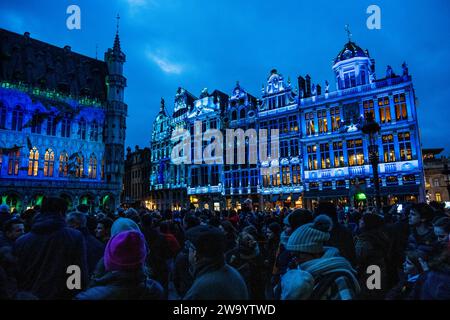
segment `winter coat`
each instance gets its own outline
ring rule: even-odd
[[[345,258],[354,266],[356,261],[355,258],[355,249],[352,232],[351,230],[342,225],[337,222],[333,222],[333,228],[330,233],[330,238],[324,245],[337,248],[341,256]]]
[[[87,228],[80,229],[81,234],[82,233],[85,240],[87,251],[87,259],[89,274],[93,273],[97,265],[97,264],[103,256],[105,248],[105,245],[91,234]]]
[[[187,250],[181,250],[178,254],[175,260],[173,275],[173,282],[176,290],[179,296],[184,296],[189,289],[192,285],[194,281],[193,277],[189,271],[189,263],[188,254]]]
[[[69,276],[66,272],[68,267],[72,265],[79,266],[81,273],[81,288],[86,287],[88,279],[88,270],[86,249],[86,245],[83,235],[77,230],[67,227],[65,222],[62,216],[58,214],[47,213],[37,216],[30,232],[17,239],[14,246],[14,253],[18,260],[18,274],[17,279],[20,290],[28,291],[32,293],[40,299],[71,299],[78,292],[75,290],[69,290],[66,283]]]
[[[157,282],[148,278],[142,270],[138,271],[116,271],[108,272],[102,277],[96,280],[90,288],[85,291],[78,294],[74,299],[81,300],[161,300],[163,297],[163,287]]]
[[[247,287],[244,280],[237,270],[227,264],[223,261],[205,261],[196,266],[195,279],[192,286],[183,298],[185,300],[248,300],[248,294]]]

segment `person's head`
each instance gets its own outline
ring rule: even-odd
[[[242,208],[244,212],[249,212],[253,211],[253,204],[251,199],[249,198],[247,198],[243,203],[243,208]]]
[[[147,254],[147,248],[145,238],[141,232],[133,230],[129,230],[118,233],[109,240],[106,246],[104,254],[104,263],[106,271],[133,271],[141,269],[143,267]]]
[[[257,241],[253,235],[247,232],[244,231],[240,233],[237,239],[238,247],[239,245],[239,250],[244,253],[250,253],[255,251],[258,245]]]
[[[66,217],[66,222],[69,227],[76,229],[81,229],[86,227],[87,223],[86,213],[81,212],[77,211],[72,211],[74,212],[69,212]]]
[[[414,251],[407,251],[405,256],[405,260],[403,264],[403,271],[405,275],[415,275],[420,274],[424,272],[423,268],[420,262],[420,259],[424,259],[423,260],[427,259],[426,255],[422,252],[417,250],[412,250]]]
[[[266,230],[266,235],[267,239],[272,239],[279,238],[281,231],[281,227],[277,222],[273,222],[269,224]]]
[[[434,231],[434,233],[439,243],[443,244],[447,244],[449,242],[450,226],[450,218],[446,217],[441,217],[435,221],[433,225]]]
[[[200,220],[195,214],[191,213],[188,213],[184,216],[183,221],[183,228],[184,226],[185,230],[188,230],[196,226],[200,225]]]
[[[284,227],[285,232],[289,235],[293,232],[299,227],[312,221],[313,221],[313,217],[312,213],[308,210],[304,209],[296,209],[286,217],[284,218],[283,222],[285,226]]]
[[[9,206],[5,204],[1,204],[0,207],[0,214],[8,214],[9,216],[10,212],[10,208]]]
[[[322,256],[324,251],[324,243],[329,240],[331,231],[333,224],[332,219],[325,215],[320,215],[315,218],[313,222],[305,224],[295,230],[290,236],[287,242],[286,249],[296,256],[301,261],[306,261],[318,258]]]
[[[374,213],[365,213],[367,214],[363,214],[362,218],[359,221],[359,228],[364,231],[369,231],[377,229],[383,226],[384,224],[384,220],[382,216]]]
[[[41,213],[45,215],[46,214],[58,214],[62,216],[64,216],[67,210],[67,203],[64,199],[57,197],[45,197],[42,201]]]
[[[79,204],[77,207],[77,211],[87,214],[89,211],[89,206],[85,204]]]
[[[110,238],[111,226],[112,228],[113,221],[109,218],[104,218],[100,220],[99,220],[97,224],[96,230],[95,230],[97,239],[106,240]]]
[[[205,225],[200,225],[190,229],[186,233],[186,245],[189,249],[189,262],[191,266],[195,267],[199,261],[213,261],[224,262],[225,240],[223,232],[218,228]]]
[[[114,221],[114,222],[111,227],[111,237],[113,237],[121,232],[134,230],[135,231],[140,231],[140,229],[138,225],[132,220],[127,218],[123,218],[121,217]]]
[[[17,218],[12,218],[8,220],[3,224],[3,230],[6,237],[10,240],[14,241],[22,235],[24,234],[25,230],[23,221]]]
[[[421,203],[417,204],[413,204],[410,210],[409,215],[409,225],[414,226],[424,225],[428,225],[432,220],[434,216],[434,212],[432,208],[432,207],[425,203]]]
[[[232,236],[236,236],[237,232],[233,225],[230,221],[226,220],[224,221],[222,221],[220,226],[219,227],[222,231],[223,229],[224,234],[231,237]]]

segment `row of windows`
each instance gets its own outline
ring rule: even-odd
[[[20,168],[20,159],[21,155],[19,150],[15,151],[10,151],[8,154],[8,163],[7,174],[13,176],[17,176],[21,170],[26,169],[28,176],[37,176],[40,162],[43,160],[43,173],[45,177],[55,177],[55,152],[50,148],[46,150],[42,160],[41,159],[39,151],[35,146],[29,151],[28,162],[28,166],[25,168]],[[57,169],[57,177],[66,177],[70,175],[73,175],[80,178],[86,178],[85,173],[85,161],[83,155],[77,155],[71,159],[67,152],[63,151],[59,157],[59,166]],[[98,165],[96,156],[93,154],[89,157],[87,178],[92,179],[97,179],[97,169]],[[3,155],[0,153],[0,173],[3,163]],[[102,159],[102,165],[101,178],[103,178],[104,172],[104,162]]]
[[[24,123],[24,112],[20,107],[16,107],[12,113],[11,130],[16,131],[21,131],[26,128],[30,127],[31,132],[37,134],[45,134],[49,136],[57,136],[57,127],[60,122],[61,124],[61,137],[71,138],[71,131],[72,121],[68,115],[65,115],[62,119],[54,115],[45,116],[37,112],[33,115],[29,122]],[[87,121],[83,118],[78,121],[78,131],[77,135],[79,139],[87,140],[88,128],[89,126],[89,141],[99,141],[99,125],[97,121],[94,121],[88,125]],[[6,129],[6,122],[7,114],[6,107],[0,105],[0,129]]]
[[[219,172],[219,166],[215,165],[211,165],[213,166],[204,166],[197,168],[192,168],[191,171],[191,185],[196,186],[206,186],[210,185],[214,186],[218,185],[220,181]]]
[[[346,166],[344,155],[344,145],[342,141],[338,141],[330,143],[323,143],[318,145],[311,145],[307,146],[307,166],[308,170],[316,170],[320,168],[325,169],[333,167],[341,167]],[[402,132],[398,134],[398,144],[400,159],[397,159],[395,149],[394,138],[392,134],[382,135],[382,148],[383,152],[382,157],[384,163],[399,161],[397,160],[404,161],[412,160],[412,152],[410,132]],[[345,144],[347,153],[348,166],[358,166],[363,165],[367,162],[364,157],[363,139],[354,139],[352,140],[347,140]],[[331,151],[333,151],[333,160],[331,157]]]
[[[295,115],[290,115],[292,116],[266,121],[261,121],[259,127],[261,129],[267,129],[270,133],[270,130],[274,129],[278,129],[280,134],[285,133],[292,132],[296,132],[299,130],[299,126],[298,117]]]
[[[291,166],[282,166],[275,169],[271,169],[263,170],[262,179],[262,184],[264,187],[286,185],[296,185],[301,183],[301,169],[300,165],[293,165]]]

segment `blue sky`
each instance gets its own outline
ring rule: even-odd
[[[418,100],[418,109],[423,147],[446,147],[446,154],[450,154],[450,92],[448,88],[450,73],[450,23],[448,19],[450,12],[450,0],[392,0],[288,1],[242,0],[105,0],[98,1],[59,0],[17,0],[0,2],[0,27],[20,33],[29,31],[32,37],[60,46],[70,45],[73,51],[94,57],[98,45],[98,58],[103,58],[104,51],[112,45],[116,26],[115,15],[120,14],[120,33],[122,48],[127,56],[124,75],[129,79],[125,97],[129,110],[126,146],[148,146],[153,119],[159,110],[160,97],[164,97],[169,110],[173,110],[173,98],[179,85],[197,95],[205,86],[211,91],[216,88],[229,94],[237,81],[255,96],[260,97],[260,89],[272,68],[295,81],[298,75],[310,74],[313,82],[323,84],[327,79],[334,89],[331,62],[348,39],[343,26],[349,24],[355,42],[370,51],[371,56],[375,58],[378,78],[384,77],[387,64],[391,65],[397,73],[401,73],[401,63],[406,60],[412,75]],[[66,25],[66,7],[76,3],[81,9],[81,30],[67,30]],[[374,3],[381,8],[381,30],[369,30],[366,26],[366,8]]]

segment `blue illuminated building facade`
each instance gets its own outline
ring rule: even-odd
[[[71,207],[85,203],[92,211],[100,208],[113,209],[119,204],[124,164],[124,144],[126,124],[127,106],[124,102],[124,89],[127,81],[123,75],[124,54],[121,50],[118,32],[115,38],[113,48],[108,49],[103,61],[87,57],[73,52],[69,46],[61,48],[31,38],[29,33],[20,35],[0,28],[0,83],[0,190],[1,202],[7,204],[13,209],[21,210],[40,204],[44,196],[59,196],[66,199]]]
[[[336,83],[336,90],[331,90],[328,81],[321,85],[312,83],[310,75],[298,77],[295,86],[275,69],[271,71],[259,99],[246,92],[238,83],[229,96],[217,90],[210,95],[205,89],[198,99],[189,94],[190,100],[182,110],[178,106],[181,89],[177,92],[174,116],[168,116],[162,108],[155,121],[152,143],[154,168],[152,172],[151,190],[158,190],[158,194],[152,191],[151,200],[156,208],[175,208],[189,204],[212,209],[222,209],[228,207],[240,207],[245,198],[252,198],[255,205],[261,208],[278,206],[301,207],[313,207],[318,200],[330,200],[343,205],[374,204],[374,184],[368,152],[368,137],[360,130],[370,114],[380,125],[381,129],[377,137],[381,197],[384,204],[399,202],[424,200],[422,157],[413,84],[406,65],[402,65],[399,75],[388,65],[385,77],[376,79],[375,62],[368,52],[349,40],[334,60],[332,68]],[[271,154],[270,145],[272,137],[269,133],[267,144],[257,147],[267,147],[268,159],[258,159],[257,163],[231,164],[224,151],[222,164],[209,165],[205,164],[175,165],[170,163],[171,148],[174,144],[170,137],[175,127],[184,128],[193,135],[196,121],[201,121],[202,133],[211,128],[224,129],[268,129],[278,129],[278,154]],[[177,189],[176,203],[170,200],[170,194]],[[248,157],[248,140],[246,136],[246,160]],[[166,181],[174,184],[161,185],[159,181]],[[167,197],[169,201],[160,202],[160,197]],[[223,141],[225,151],[227,144],[234,141]],[[203,142],[203,150],[209,143]],[[157,178],[165,174],[163,180]],[[238,157],[237,148],[234,157]]]

